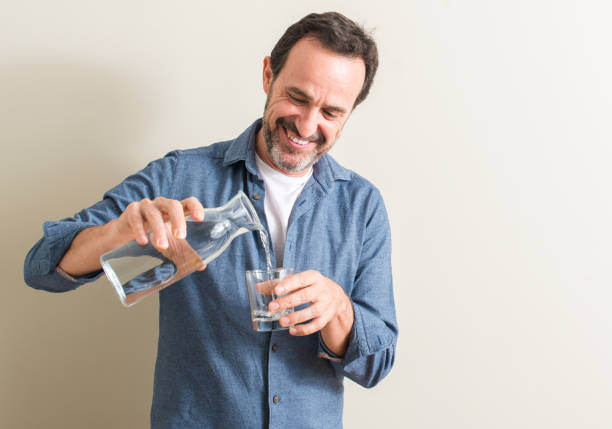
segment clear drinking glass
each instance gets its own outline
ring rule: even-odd
[[[174,283],[208,264],[224,251],[234,238],[249,231],[260,230],[263,234],[263,227],[248,197],[242,192],[238,192],[228,203],[221,207],[204,209],[204,222],[198,222],[187,217],[186,239],[175,239],[170,230],[170,225],[166,224],[168,231],[168,248],[160,251],[151,244],[151,239],[147,245],[140,245],[134,240],[102,255],[100,259],[104,271],[125,306],[131,306],[146,297]]]
[[[259,270],[252,270],[246,271],[246,282],[248,290],[250,304],[252,324],[254,330],[259,331],[270,331],[288,329],[288,327],[281,327],[278,321],[281,317],[291,313],[294,309],[288,309],[278,312],[270,312],[268,308],[268,304],[278,297],[274,292],[274,287],[284,278],[294,273],[292,268],[282,268],[278,268]]]

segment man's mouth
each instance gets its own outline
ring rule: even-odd
[[[293,142],[300,145],[305,145],[309,143],[309,141],[307,140],[303,140],[296,137],[292,136],[288,134],[288,138]]]
[[[290,131],[285,127],[283,125],[283,129],[290,143],[292,143],[297,146],[301,148],[307,147],[306,146],[310,143],[314,143],[309,140],[303,139],[301,139],[296,136]]]

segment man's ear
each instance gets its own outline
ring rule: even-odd
[[[263,87],[265,94],[269,94],[270,87],[273,79],[273,74],[272,69],[270,63],[270,56],[268,56],[264,58],[263,67]]]

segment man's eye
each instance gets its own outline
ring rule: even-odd
[[[298,104],[304,104],[305,102],[304,100],[291,95],[289,95],[289,98],[294,102]]]
[[[329,119],[334,119],[338,116],[336,114],[331,111],[327,110],[323,110],[323,115]]]

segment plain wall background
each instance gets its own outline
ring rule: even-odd
[[[66,217],[98,200],[106,189],[171,149],[194,147],[235,137],[262,112],[265,99],[261,86],[262,62],[286,27],[311,11],[338,10],[375,31],[382,62],[369,99],[355,111],[331,155],[377,184],[385,199],[392,226],[395,289],[400,335],[396,365],[389,377],[371,391],[346,380],[345,427],[460,428],[612,428],[612,329],[610,257],[612,253],[611,138],[610,120],[612,112],[611,6],[605,1],[492,0],[336,1],[165,2],[61,0],[52,2],[21,1],[4,4],[0,13],[0,140],[2,144],[2,285],[0,289],[0,426],[8,428],[148,428],[157,332],[157,298],[151,298],[132,308],[123,308],[105,279],[66,294],[49,294],[25,287],[22,277],[23,256],[41,235],[42,221]]]

